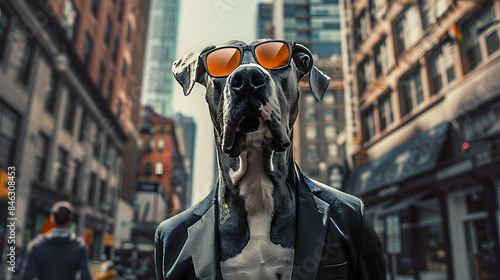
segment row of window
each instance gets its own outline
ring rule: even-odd
[[[160,176],[164,175],[164,166],[163,162],[155,162],[154,165],[155,163],[154,175]],[[144,173],[146,175],[152,175],[153,173],[153,163],[148,161],[147,163],[146,161]]]
[[[495,19],[494,5],[490,3],[477,10],[462,22],[464,29],[463,36],[468,39],[461,43],[445,37],[440,44],[426,54],[425,59],[429,84],[430,95],[436,94],[448,86],[456,79],[456,58],[462,57],[463,73],[465,74],[498,54],[500,42],[498,36],[499,28]],[[424,102],[425,96],[423,89],[420,64],[399,79],[398,88],[398,99],[401,116],[407,115]],[[379,131],[383,131],[394,121],[393,114],[393,108],[389,93],[379,98],[378,103],[368,108],[363,113],[362,119],[364,140],[369,140]],[[380,44],[375,48],[372,57],[368,56],[358,67],[358,89],[361,97],[371,81],[386,73],[387,65],[387,54],[385,48],[385,37]],[[377,126],[374,115],[377,110],[380,118]],[[455,54],[456,49],[462,51],[460,56]],[[374,63],[375,75],[371,70]]]
[[[155,140],[154,138],[150,138],[148,141],[146,149],[146,152],[150,153],[155,152]],[[158,139],[157,144],[157,148],[156,152],[159,153],[163,153],[165,148],[165,140],[161,138],[162,139]]]

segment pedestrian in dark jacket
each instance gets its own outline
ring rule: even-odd
[[[58,202],[53,205],[50,218],[55,227],[51,231],[44,235],[40,235],[28,244],[27,253],[27,260],[23,268],[23,280],[33,280],[36,276],[38,280],[62,280],[75,279],[77,272],[80,271],[80,280],[86,280],[93,279],[90,272],[88,258],[86,248],[86,244],[68,227],[73,217],[73,207],[67,202]]]

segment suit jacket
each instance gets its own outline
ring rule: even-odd
[[[293,274],[292,279],[368,279],[373,280],[386,279],[384,259],[379,241],[372,228],[368,226],[365,220],[363,203],[359,199],[313,180],[305,176],[296,168],[297,202],[297,221]],[[218,215],[217,187],[203,201],[181,213],[161,223],[156,230],[155,239],[155,266],[157,279],[222,279],[220,265],[217,227]]]
[[[23,280],[31,280],[36,278],[39,280],[62,280],[75,279],[76,272],[80,270],[80,279],[85,280],[93,279],[90,272],[86,248],[86,244],[72,232],[68,230],[68,234],[62,235],[54,234],[54,230],[46,235],[40,235],[29,243],[27,249],[27,260],[22,268]]]

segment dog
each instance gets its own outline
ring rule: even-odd
[[[177,60],[172,67],[174,76],[188,96],[196,82],[206,86],[206,99],[214,128],[220,176],[217,186],[202,202],[159,224],[155,234],[155,263],[157,279],[375,279],[385,279],[383,255],[377,237],[365,222],[362,203],[359,199],[307,178],[294,163],[292,150],[293,126],[298,116],[299,82],[307,74],[311,93],[317,101],[321,100],[330,83],[330,79],[314,66],[312,53],[304,46],[293,42],[267,39],[256,41],[248,45],[240,41],[231,41],[219,46],[210,46],[199,52],[186,55]]]

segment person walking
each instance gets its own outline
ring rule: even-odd
[[[77,237],[75,233],[69,228],[71,220],[73,219],[73,208],[70,203],[62,201],[56,203],[52,206],[50,219],[54,227],[51,231],[46,234],[38,236],[28,244],[26,261],[22,270],[23,280],[31,280],[36,277],[39,280],[62,280],[75,279],[78,271],[80,272],[80,280],[88,280],[93,279],[90,271],[86,247],[86,245],[81,238]]]

